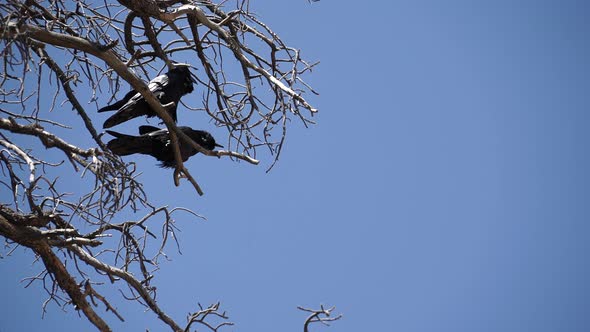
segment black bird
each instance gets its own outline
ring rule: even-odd
[[[176,123],[177,119],[176,110],[181,97],[193,91],[193,85],[194,81],[188,66],[182,65],[171,70],[167,73],[159,76],[150,81],[148,85],[149,90],[153,93],[163,105],[173,102],[174,104],[168,111]],[[98,110],[98,112],[117,110],[117,112],[106,120],[103,125],[103,128],[109,128],[133,118],[145,115],[148,117],[156,116],[156,112],[151,108],[142,95],[134,90],[132,90],[125,95],[123,99]]]
[[[169,168],[177,167],[172,146],[167,129],[161,129],[151,126],[144,125],[139,127],[140,136],[133,136],[107,130],[108,133],[116,138],[107,143],[107,147],[115,154],[120,156],[124,156],[136,153],[150,155],[161,161],[160,167]],[[195,130],[189,127],[180,126],[179,129],[202,147],[208,150],[212,150],[216,147],[223,147],[215,142],[211,134],[205,131]],[[186,143],[179,139],[179,147],[182,160],[185,161],[199,152],[193,146]]]

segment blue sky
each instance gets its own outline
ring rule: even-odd
[[[157,168],[153,159],[141,159],[148,192],[159,203],[189,207],[206,216],[208,222],[177,216],[182,255],[169,249],[170,260],[155,277],[160,305],[179,321],[199,303],[208,304],[219,300],[237,326],[226,331],[300,331],[304,317],[295,306],[335,305],[345,317],[328,328],[316,325],[312,331],[479,331],[590,331],[590,264],[588,260],[590,228],[590,161],[588,157],[590,92],[589,5],[583,1],[390,1],[366,3],[347,1],[260,0],[249,4],[287,43],[301,49],[305,58],[322,62],[307,79],[321,95],[310,100],[320,111],[317,125],[307,129],[294,122],[279,164],[267,175],[264,167],[198,156],[187,163],[207,194],[199,199],[187,183],[175,189],[167,171]],[[91,330],[90,325],[70,310],[66,315],[53,305],[41,321],[43,295],[35,285],[25,290],[19,280],[39,269],[21,249],[14,256],[0,260],[0,331]],[[165,331],[152,313],[119,302],[118,307],[128,322],[122,326],[107,314],[115,329]]]

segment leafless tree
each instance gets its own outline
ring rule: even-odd
[[[269,27],[250,11],[248,0],[217,4],[207,0],[121,0],[117,2],[81,0],[5,0],[0,5],[0,27],[2,62],[0,66],[0,183],[5,201],[0,202],[0,234],[5,239],[3,255],[9,255],[17,247],[28,247],[43,264],[44,272],[27,279],[31,283],[40,281],[49,295],[42,309],[52,302],[64,307],[73,305],[100,331],[112,330],[95,309],[102,306],[123,321],[122,316],[111,302],[97,291],[96,284],[106,281],[119,288],[125,300],[145,306],[173,331],[188,331],[200,324],[213,331],[230,324],[219,303],[199,308],[182,324],[168,315],[155,299],[156,288],[151,282],[167,247],[176,240],[174,216],[182,211],[199,217],[193,210],[153,206],[137,177],[138,164],[124,162],[108,150],[94,122],[94,114],[99,105],[118,97],[126,82],[144,97],[168,128],[177,164],[172,180],[177,187],[185,177],[201,196],[204,192],[180,158],[179,139],[209,157],[228,158],[257,165],[259,154],[268,160],[269,170],[279,158],[289,124],[293,118],[307,126],[316,110],[305,98],[315,91],[301,78],[316,65],[303,60],[299,50],[288,46]],[[204,149],[179,130],[165,108],[149,90],[145,82],[156,75],[173,67],[179,59],[193,67],[201,96],[198,104],[184,104],[185,109],[207,113],[214,125],[225,128],[227,150],[211,151]],[[76,174],[79,188],[88,188],[83,192],[64,191],[63,171]],[[312,312],[304,327],[314,321],[327,322],[331,309]],[[77,117],[68,121],[57,121],[53,113],[72,107]],[[118,216],[129,210],[142,216],[134,220],[120,222]],[[90,92],[91,100],[80,100],[83,91]]]

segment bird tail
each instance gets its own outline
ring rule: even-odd
[[[163,161],[157,165],[160,167],[163,168],[176,168],[176,161],[174,159],[170,160]]]
[[[109,111],[117,110],[123,104],[119,105],[120,101],[113,104],[109,105],[108,105],[98,110],[99,113]]]
[[[110,128],[126,121],[136,117],[140,115],[134,114],[136,112],[121,110],[123,109],[119,109],[119,111],[118,111],[106,120],[103,125],[103,128]]]
[[[123,134],[113,131],[109,130],[105,131],[116,138],[107,143],[107,147],[115,154],[120,156],[124,156],[137,153],[144,154],[149,154],[151,151],[151,143],[148,137],[134,136]]]

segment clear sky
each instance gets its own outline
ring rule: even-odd
[[[168,171],[157,168],[152,158],[140,159],[147,192],[159,203],[189,207],[209,218],[207,222],[177,216],[182,256],[170,249],[171,262],[165,262],[155,279],[160,306],[180,321],[197,305],[221,301],[236,326],[224,331],[300,331],[305,317],[295,306],[335,305],[345,317],[328,328],[314,325],[313,331],[508,332],[590,331],[590,161],[588,156],[590,139],[590,2],[569,0],[503,1],[420,0],[367,2],[324,0],[311,4],[303,0],[253,0],[249,6],[289,44],[302,50],[305,59],[322,61],[308,80],[321,95],[310,100],[320,111],[317,125],[307,130],[294,121],[280,163],[267,175],[264,167],[198,156],[187,163],[207,194],[199,199],[187,183],[175,189]],[[0,261],[0,331],[92,330],[91,325],[70,309],[66,315],[53,305],[41,321],[41,305],[45,297],[36,285],[25,290],[19,280],[39,269],[22,250]],[[117,306],[128,322],[122,326],[106,312],[116,331],[165,331],[152,313],[119,302]]]

